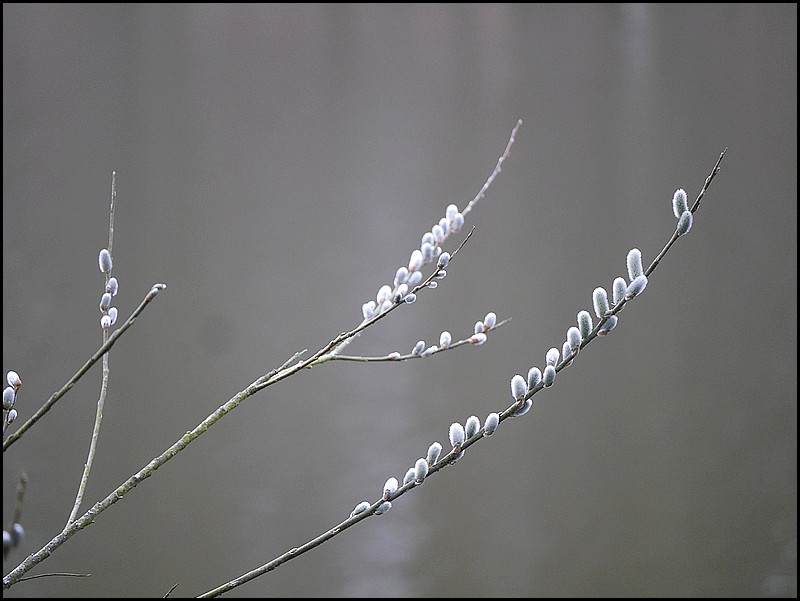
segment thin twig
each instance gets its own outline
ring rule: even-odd
[[[400,362],[415,359],[425,358],[450,350],[469,344],[476,344],[471,337],[452,342],[446,347],[439,347],[428,355],[423,356],[418,353],[412,353],[396,356],[387,355],[381,356],[355,356],[343,355],[337,354],[331,360],[338,360],[356,362]],[[502,326],[511,321],[511,317],[498,322],[491,328],[485,331],[487,332],[492,331]]]
[[[522,119],[519,119],[512,130],[511,135],[504,152],[499,159],[492,173],[486,181],[478,193],[461,212],[465,216],[472,210],[473,206],[483,198],[486,192],[496,177],[502,171],[502,163],[509,157],[511,148],[515,141],[516,135],[522,124]]]
[[[84,374],[111,348],[127,329],[131,326],[146,307],[156,296],[159,291],[166,288],[166,284],[156,283],[150,290],[139,305],[124,324],[110,335],[108,339],[67,382],[64,386],[52,395],[22,426],[3,441],[3,448],[4,452],[15,442],[32,426],[51,409],[54,404],[67,393]]]
[[[326,356],[344,341],[355,336],[393,311],[399,306],[406,303],[402,300],[389,307],[386,311],[364,321],[351,331],[340,334],[306,360],[262,376],[228,400],[193,429],[185,434],[171,446],[130,477],[113,492],[97,503],[79,518],[69,523],[62,532],[54,537],[42,548],[37,552],[33,553],[3,578],[3,588],[8,589],[31,569],[43,561],[81,529],[92,523],[95,517],[113,505],[140,483],[151,476],[160,467],[181,451],[225,415],[234,409],[243,401],[257,392],[282,380],[302,370],[328,360]],[[415,293],[426,287],[443,269],[437,268],[429,277],[410,292]],[[511,142],[509,142],[505,152],[498,163],[498,167],[482,189],[483,193],[499,171],[499,166],[507,155]],[[474,227],[451,255],[451,262],[474,233]],[[109,338],[109,342],[124,330],[124,325]],[[297,353],[283,365],[288,365],[302,353]],[[111,345],[103,345],[100,350],[106,352]],[[520,124],[520,120],[512,133],[512,140]],[[11,443],[7,439],[4,443],[4,449]],[[79,375],[85,372],[89,366],[84,366]],[[155,286],[151,292],[154,296],[157,291]],[[71,382],[64,392],[75,383]],[[97,360],[93,357],[92,363]]]
[[[393,494],[383,496],[371,504],[369,508],[350,517],[321,535],[298,547],[293,548],[269,562],[197,597],[199,598],[210,598],[218,596],[270,571],[331,539],[346,529],[375,514],[384,501],[392,501],[419,485],[418,481],[412,480],[401,487]],[[426,479],[440,470],[456,462],[468,448],[485,438],[480,429],[475,435],[468,439],[457,449],[453,449],[429,468]],[[696,209],[700,200],[719,169],[725,151],[722,152],[711,174],[707,179],[693,208]],[[504,410],[499,416],[501,422],[513,416],[514,412],[521,406],[521,402],[517,401]],[[577,355],[577,351],[563,358],[556,368],[557,372],[570,365]],[[601,324],[598,324],[580,346],[580,350],[597,337]],[[526,394],[523,400],[524,402],[543,389],[545,385],[541,382]],[[616,306],[614,312],[609,311],[601,322],[602,324],[615,312],[620,310],[626,301],[623,301]],[[652,272],[658,264],[654,263],[648,271]]]
[[[96,449],[103,417],[105,401],[107,397],[108,385],[110,376],[109,351],[103,355],[102,365],[101,388],[97,403],[95,420],[90,441],[90,446],[74,503],[67,521],[67,525],[74,520],[80,509],[96,453]],[[109,234],[108,251],[112,257],[116,192],[115,172],[112,173],[111,199],[109,213]],[[107,328],[102,328],[103,343],[107,342],[109,334]],[[110,272],[105,272],[105,284],[107,287],[110,276]]]

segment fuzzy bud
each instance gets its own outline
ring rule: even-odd
[[[524,377],[520,375],[514,375],[511,380],[510,384],[512,397],[518,402],[522,400],[525,396],[527,392],[527,383]]]
[[[110,254],[108,250],[104,248],[100,251],[98,259],[100,271],[107,274],[111,272],[112,268],[112,259]]]
[[[626,300],[630,300],[637,296],[642,292],[643,292],[648,282],[647,277],[643,275],[639,275],[629,285],[625,296]]]
[[[115,307],[110,307],[108,311],[108,316],[110,317],[111,321],[111,325],[115,324],[117,320],[118,314],[118,309]]]
[[[518,417],[523,415],[529,411],[532,406],[532,399],[527,399],[524,404],[517,408],[512,411],[511,416],[514,417]]]
[[[483,321],[478,321],[477,323],[476,321],[474,328],[474,332],[475,334],[479,333],[483,333],[485,330],[485,326]]]
[[[437,244],[443,244],[445,237],[445,232],[441,225],[437,224],[431,229],[434,239]]]
[[[430,356],[439,350],[437,345],[431,345],[431,346],[422,351],[420,354],[421,357],[428,357]]]
[[[425,340],[421,340],[416,343],[416,344],[412,350],[412,354],[415,355],[419,355],[425,348]]]
[[[386,500],[398,490],[399,484],[397,478],[391,477],[385,482],[383,489],[383,499]]]
[[[615,328],[618,322],[618,319],[616,315],[611,315],[608,319],[601,327],[598,332],[599,335],[606,335]]]
[[[626,261],[630,281],[632,281],[643,274],[643,269],[640,249],[634,248],[629,251]]]
[[[397,269],[396,274],[394,280],[394,285],[397,286],[403,284],[407,282],[409,275],[409,270],[405,267],[402,266]]]
[[[559,350],[554,347],[548,350],[546,354],[546,364],[554,366],[558,363],[559,357]]]
[[[683,213],[688,209],[688,200],[686,192],[680,188],[675,191],[673,197],[672,204],[673,208],[673,212],[676,218],[680,218]]]
[[[493,434],[499,424],[499,415],[495,412],[493,412],[488,415],[483,428],[483,436],[489,436]]]
[[[455,422],[450,425],[449,431],[449,441],[453,448],[459,448],[464,443],[465,439],[465,431],[463,426],[459,422]]]
[[[354,516],[363,512],[370,508],[370,503],[367,501],[363,501],[357,505],[351,513],[349,517],[354,517]]]
[[[409,261],[408,267],[408,271],[411,272],[417,271],[422,268],[423,264],[423,254],[419,249],[415,249],[411,254]]]
[[[471,438],[478,433],[481,427],[480,421],[478,417],[473,415],[468,418],[465,423],[465,435],[467,439]]]
[[[392,295],[392,288],[387,285],[383,285],[379,290],[376,296],[377,306],[381,306],[387,301],[391,299]]]
[[[527,383],[528,391],[532,390],[541,382],[542,378],[542,373],[538,367],[531,367],[528,372]]]
[[[415,479],[417,483],[422,483],[422,482],[428,474],[429,468],[426,458],[419,458],[415,464]]]
[[[487,338],[486,333],[475,333],[470,339],[470,344],[480,345],[486,342]]]
[[[403,300],[408,304],[413,304],[416,300],[416,294],[412,293],[410,293],[405,296]]]
[[[547,365],[544,370],[543,375],[543,383],[545,388],[553,385],[556,375],[556,371],[554,365]]]
[[[410,288],[414,288],[422,282],[423,276],[422,272],[417,271],[411,274],[410,275],[407,283]]]
[[[387,355],[387,359],[392,360],[398,360],[401,358],[401,354],[399,352],[395,351],[391,352]]]
[[[6,411],[10,410],[13,407],[15,399],[15,392],[14,388],[9,386],[4,389],[3,396],[3,410]]]
[[[451,221],[451,229],[454,233],[458,233],[464,225],[464,217],[461,212],[456,213]]]
[[[108,315],[104,315],[101,317],[100,324],[102,329],[104,330],[108,330],[112,324],[111,323],[111,317]]]
[[[625,297],[627,290],[628,285],[625,279],[621,277],[617,277],[613,282],[612,291],[612,296],[613,302],[615,306],[621,302]]]
[[[449,204],[446,209],[445,215],[449,222],[451,222],[454,220],[455,216],[459,211],[457,205],[453,204]]]
[[[683,235],[688,233],[692,227],[693,221],[693,215],[690,210],[685,210],[682,214],[679,219],[677,226],[677,231],[679,235]]]
[[[607,293],[605,289],[601,287],[597,287],[593,292],[593,303],[595,312],[598,318],[602,318],[609,309]]]
[[[17,372],[13,371],[7,371],[7,381],[8,385],[17,390],[22,387],[22,382]]]
[[[118,292],[118,281],[116,277],[111,277],[106,284],[105,291],[110,293],[112,296],[116,296]]]
[[[106,313],[110,307],[112,296],[110,293],[107,292],[102,295],[101,300],[99,306],[101,312]]]
[[[591,316],[589,312],[582,309],[577,315],[577,321],[578,325],[581,335],[582,339],[586,339],[590,334],[593,328],[593,324]]]
[[[440,269],[446,268],[448,266],[450,259],[450,253],[444,251],[439,257],[437,263],[437,267]]]
[[[440,335],[439,343],[439,347],[444,349],[448,348],[450,344],[452,339],[451,335],[449,331],[443,331]]]
[[[379,505],[375,512],[375,515],[381,515],[385,513],[392,508],[392,503],[388,501],[385,501]]]
[[[404,485],[414,481],[416,478],[416,471],[414,467],[410,467],[407,471],[404,477],[403,484]]]
[[[483,323],[485,330],[490,330],[495,327],[497,320],[497,315],[493,312],[488,312],[484,318]]]
[[[582,338],[580,330],[576,327],[572,325],[567,331],[566,339],[569,344],[571,351],[579,350]]]
[[[442,446],[439,442],[435,442],[430,445],[428,450],[426,460],[429,466],[434,465],[438,460],[440,456],[442,450]]]

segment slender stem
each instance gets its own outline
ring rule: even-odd
[[[294,547],[271,561],[224,584],[198,596],[198,598],[210,598],[218,596],[270,571],[331,539],[344,530],[373,515],[384,501],[392,501],[419,485],[417,481],[411,481],[399,488],[394,494],[383,497],[373,502],[367,510],[351,517],[317,537],[298,547]],[[465,441],[459,448],[455,448],[429,468],[426,478],[459,460],[465,450],[485,438],[481,430],[473,436]],[[575,352],[561,360],[556,368],[557,372],[570,365],[577,355],[578,350],[582,349],[597,337],[602,324],[612,315],[621,310],[626,301],[622,300],[598,324]],[[702,197],[719,169],[725,152],[724,150],[707,180],[692,210],[697,208]],[[521,402],[515,402],[498,415],[501,422],[513,416],[514,412],[521,406]],[[527,393],[523,400],[529,399],[545,387],[541,382]],[[647,272],[652,272],[658,264],[655,260]],[[667,251],[672,244],[668,243]]]
[[[150,290],[125,323],[111,334],[106,341],[67,382],[44,403],[22,426],[3,441],[3,453],[15,442],[32,426],[48,412],[58,400],[64,396],[75,384],[116,342],[133,323],[155,297],[159,291],[166,288],[166,284],[156,283]]]

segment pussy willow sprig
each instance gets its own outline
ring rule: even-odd
[[[379,290],[374,309],[367,311],[362,304],[363,321],[353,329],[338,335],[309,357],[300,360],[305,351],[298,352],[280,366],[261,376],[220,406],[193,429],[187,432],[164,452],[153,459],[80,517],[71,516],[66,526],[41,549],[30,555],[3,578],[3,588],[7,589],[20,581],[27,572],[43,561],[75,534],[93,522],[98,515],[115,504],[142,482],[154,474],[156,470],[179,453],[228,413],[237,407],[246,399],[264,389],[303,370],[331,360],[356,336],[400,307],[412,304],[423,290],[436,288],[434,283],[446,276],[446,269],[473,234],[474,228],[451,254],[442,250],[441,245],[450,233],[457,233],[463,225],[463,214],[469,211],[484,195],[489,186],[500,172],[502,164],[508,156],[521,122],[519,120],[512,131],[511,137],[495,168],[477,195],[460,214],[455,205],[449,205],[442,220],[423,236],[421,248],[413,250],[405,276],[399,268],[395,276],[395,287],[387,292],[383,285]],[[111,253],[100,251],[100,270],[107,274],[111,271]],[[420,275],[410,279],[412,273],[421,273],[424,264],[435,261],[435,267],[427,278]],[[486,338],[486,332],[475,332],[475,344],[481,344]],[[155,285],[145,300],[149,302],[164,285]],[[114,335],[100,348],[105,354]],[[493,317],[491,327],[496,327]],[[104,314],[104,323],[109,323]],[[48,400],[47,408],[53,404]],[[377,298],[382,301],[378,307]]]
[[[604,287],[597,287],[592,294],[593,309],[599,320],[595,326],[589,311],[581,310],[577,315],[577,325],[568,327],[561,350],[553,346],[545,354],[545,366],[543,370],[535,366],[530,368],[526,377],[515,375],[509,380],[513,402],[503,411],[489,413],[482,426],[478,416],[470,416],[463,425],[459,422],[453,422],[448,429],[448,438],[451,448],[445,455],[441,455],[443,448],[438,441],[430,445],[425,457],[420,457],[406,472],[401,484],[395,476],[387,479],[378,498],[372,502],[361,500],[342,522],[298,547],[294,547],[271,561],[199,596],[203,598],[216,597],[264,574],[326,542],[352,526],[372,516],[384,514],[392,508],[392,502],[420,485],[437,472],[450,466],[463,457],[467,449],[495,433],[500,423],[508,419],[525,415],[531,408],[534,395],[554,385],[557,373],[573,364],[579,352],[598,336],[609,334],[617,324],[619,311],[644,292],[649,277],[678,238],[690,232],[694,214],[716,174],[726,153],[727,147],[720,155],[691,208],[687,206],[686,192],[682,189],[675,190],[672,201],[674,214],[678,220],[675,231],[662,250],[645,271],[639,249],[631,249],[626,258],[628,281],[621,277],[614,279],[611,301]]]

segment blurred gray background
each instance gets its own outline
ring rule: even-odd
[[[593,342],[523,418],[508,421],[455,465],[398,500],[389,514],[368,520],[313,551],[234,591],[231,596],[795,596],[797,592],[797,5],[3,5],[3,370],[16,369],[25,383],[17,407],[26,419],[100,346],[98,251],[107,245],[111,172],[118,171],[113,273],[121,283],[115,302],[124,320],[156,281],[169,285],[112,351],[110,393],[86,506],[103,497],[241,388],[300,349],[314,350],[361,320],[361,305],[389,280],[450,202],[464,207],[489,176],[518,117],[525,120],[503,172],[466,222],[477,229],[440,286],[367,331],[348,351],[367,355],[409,350],[419,338],[434,343],[445,328],[461,339],[488,310],[513,320],[480,346],[402,364],[332,363],[304,372],[250,399],[34,570],[92,573],[91,578],[47,578],[16,585],[8,596],[160,596],[179,581],[175,596],[197,596],[334,527],[361,499],[375,500],[389,475],[400,478],[434,440],[446,444],[449,423],[507,408],[510,376],[544,364],[545,351],[561,344],[579,309],[591,309],[591,290],[625,273],[626,251],[638,246],[649,264],[676,227],[670,200],[680,186],[694,199],[723,147],[729,151],[688,235],[674,247],[610,336]],[[101,375],[97,365],[51,412],[3,456],[3,518],[10,520],[19,471],[30,477],[23,516],[28,538],[4,565],[4,573],[60,531],[72,505],[89,440]]]

